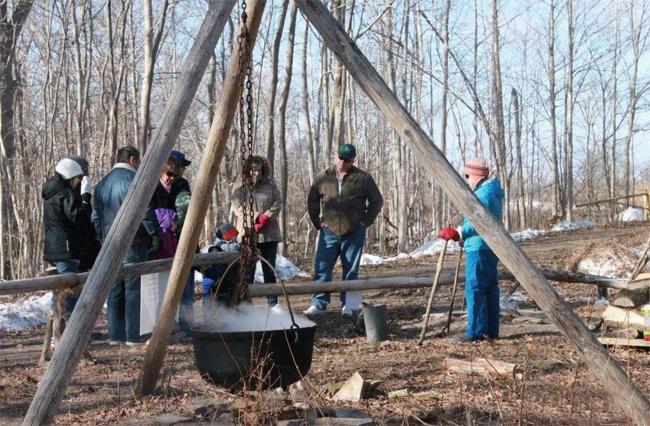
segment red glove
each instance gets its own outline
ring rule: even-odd
[[[461,239],[459,234],[455,228],[451,227],[447,227],[442,229],[439,233],[439,237],[447,241],[452,240],[457,242]]]
[[[254,225],[255,232],[259,232],[268,225],[271,221],[271,217],[265,214],[266,213],[262,213],[256,217],[256,222]]]

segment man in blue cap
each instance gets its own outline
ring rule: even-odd
[[[366,172],[354,166],[357,151],[352,144],[344,144],[339,149],[336,164],[319,175],[311,187],[308,197],[308,210],[311,221],[319,232],[319,236],[314,268],[315,272],[314,281],[323,282],[331,281],[333,267],[340,256],[343,272],[343,280],[352,280],[357,279],[367,228],[373,224],[383,205],[383,198],[373,178]],[[340,293],[342,308],[342,315],[353,316],[361,309],[362,291]],[[312,315],[324,312],[330,301],[330,293],[312,295],[312,305],[303,313]]]

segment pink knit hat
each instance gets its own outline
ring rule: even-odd
[[[487,177],[489,174],[489,169],[487,160],[480,158],[474,158],[466,161],[464,169],[465,174],[480,177]]]

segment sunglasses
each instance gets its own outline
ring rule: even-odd
[[[178,174],[173,172],[168,171],[168,172],[164,173],[169,177],[174,178],[178,177]]]
[[[354,160],[354,158],[346,159],[339,157],[339,161],[340,160],[346,163],[352,163]]]

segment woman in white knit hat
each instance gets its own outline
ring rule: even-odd
[[[54,175],[48,178],[42,188],[42,195],[44,202],[44,212],[43,216],[44,228],[44,260],[55,266],[58,273],[78,272],[80,263],[79,259],[80,255],[79,251],[84,239],[84,233],[81,224],[82,217],[80,213],[82,202],[80,197],[75,190],[82,180],[83,170],[77,162],[68,158],[64,158],[57,163]],[[66,313],[71,313],[77,300],[78,295],[71,295],[65,301],[64,305]]]

